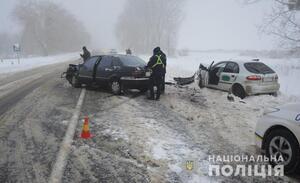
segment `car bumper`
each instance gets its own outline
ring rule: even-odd
[[[150,78],[141,78],[127,77],[123,77],[122,76],[121,81],[123,85],[123,87],[131,89],[143,89],[148,87],[149,79]]]
[[[261,85],[247,85],[245,86],[246,92],[249,95],[259,94],[274,93],[279,91],[280,85],[279,83],[275,83],[277,84]]]

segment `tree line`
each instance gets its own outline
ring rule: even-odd
[[[53,54],[76,51],[85,44],[89,43],[90,37],[82,23],[79,21],[65,9],[57,4],[50,1],[39,1],[27,0],[25,1],[20,1],[16,6],[12,12],[13,19],[21,26],[21,31],[16,35],[12,35],[5,33],[0,33],[0,47],[2,54],[7,53],[9,49],[12,49],[12,44],[17,42],[21,44],[23,54],[28,55],[46,55]]]
[[[89,43],[90,37],[82,23],[65,9],[52,1],[23,0],[18,3],[12,12],[13,18],[17,24],[21,26],[21,32],[16,35],[4,33],[0,33],[0,54],[6,53],[11,49],[13,43],[20,43],[22,49],[22,53],[26,55],[46,55],[67,52],[75,51],[79,48]],[[183,10],[186,0],[126,0],[125,6],[121,14],[115,27],[115,34],[118,39],[120,47],[123,49],[131,48],[137,53],[147,53],[155,47],[160,46],[170,54],[174,53],[176,49],[180,25],[184,16]]]
[[[83,24],[78,20],[63,7],[51,1],[21,0],[16,6],[12,12],[13,19],[21,26],[21,30],[18,34],[0,33],[0,56],[11,52],[13,43],[20,43],[23,54],[30,55],[45,55],[76,51],[84,45],[90,44],[90,37]],[[187,0],[126,0],[125,5],[116,25],[115,32],[121,48],[124,49],[131,48],[137,53],[147,53],[158,45],[170,55],[174,54],[177,47],[178,35],[182,21],[184,17],[184,9]],[[280,46],[290,49],[300,50],[300,20],[299,16],[300,4],[300,0],[268,0],[272,2],[272,11],[263,18],[263,23],[259,29],[261,32],[279,37]],[[257,3],[263,0],[240,0],[248,4]]]
[[[122,48],[131,48],[135,50],[135,52],[142,53],[147,53],[155,47],[160,46],[170,54],[174,53],[176,49],[179,29],[184,16],[184,9],[186,1],[184,0],[127,0],[124,8],[121,14],[117,24],[116,30],[116,34]]]

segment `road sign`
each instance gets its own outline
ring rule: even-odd
[[[20,52],[21,50],[21,48],[19,44],[14,44],[13,47],[13,51],[16,52]]]
[[[20,63],[20,58],[19,53],[21,52],[21,48],[20,44],[17,43],[13,45],[13,50],[17,55],[19,65]]]

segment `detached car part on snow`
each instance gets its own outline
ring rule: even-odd
[[[242,99],[249,95],[264,94],[271,94],[276,95],[281,85],[278,82],[278,75],[269,67],[263,63],[258,61],[223,61],[216,64],[212,63],[208,68],[200,64],[197,74],[198,83],[200,88],[206,87],[230,92]]]
[[[176,84],[181,85],[187,85],[193,83],[195,79],[195,75],[193,75],[193,76],[185,78],[181,77],[175,77],[174,80],[175,82],[176,80]]]
[[[77,65],[70,64],[65,75],[66,78],[70,83],[73,87],[81,87],[82,84],[88,85],[109,86],[113,94],[120,94],[122,90],[127,89],[138,89],[142,91],[147,91],[147,89],[150,73],[145,69],[146,63],[141,59],[135,56],[123,55],[100,55],[98,56],[94,56],[88,59],[85,63]]]

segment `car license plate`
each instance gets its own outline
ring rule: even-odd
[[[145,74],[146,77],[150,77],[151,76],[151,72],[149,71],[148,70]]]
[[[272,82],[273,80],[273,78],[271,77],[266,77],[265,79],[264,77],[264,82]]]

